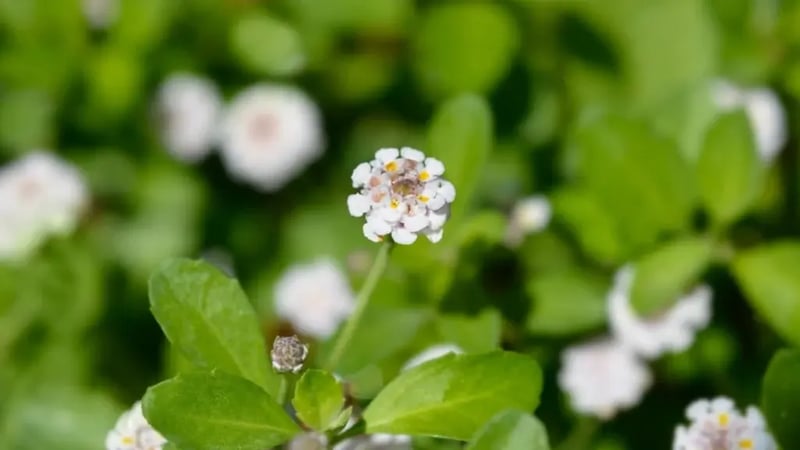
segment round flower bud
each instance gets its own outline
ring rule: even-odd
[[[308,347],[296,336],[277,336],[274,341],[271,352],[272,365],[275,370],[282,373],[289,372],[296,373],[300,371],[308,354]]]

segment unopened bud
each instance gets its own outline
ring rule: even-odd
[[[308,347],[296,336],[277,336],[274,341],[271,352],[272,365],[275,370],[282,373],[289,372],[296,373],[300,371],[308,354]]]

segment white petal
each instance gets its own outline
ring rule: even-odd
[[[418,150],[408,147],[402,147],[400,154],[403,158],[419,162],[424,161],[425,157],[424,153]]]
[[[438,210],[447,205],[446,199],[442,196],[437,193],[432,196],[430,196],[428,201],[426,204],[430,210]]]
[[[383,207],[376,210],[377,216],[384,221],[390,223],[397,223],[403,217],[404,211],[401,207],[395,208],[387,207]]]
[[[375,154],[375,158],[380,162],[384,164],[388,162],[398,158],[399,154],[398,149],[394,148],[385,148],[378,150]]]
[[[423,229],[429,225],[430,221],[425,215],[420,214],[413,216],[406,216],[402,221],[405,228],[410,231],[415,233]]]
[[[753,128],[758,151],[763,161],[769,162],[774,159],[786,143],[787,137],[785,112],[779,99],[774,92],[766,88],[759,88],[747,92],[745,100],[746,112]]]
[[[425,161],[425,168],[431,176],[435,177],[440,176],[445,172],[445,168],[442,162],[435,158],[429,157]]]
[[[449,215],[449,207],[445,207],[438,210],[429,212],[428,218],[430,223],[429,227],[433,230],[437,230],[442,228],[446,221]]]
[[[404,245],[408,245],[413,243],[417,240],[417,235],[403,228],[396,228],[392,233],[392,238],[396,243]]]
[[[370,200],[366,196],[359,194],[352,194],[348,196],[347,202],[349,213],[354,217],[358,217],[362,216],[367,213],[370,209],[371,205]]]
[[[444,180],[440,180],[440,186],[439,184],[438,194],[442,196],[447,202],[447,203],[451,203],[455,200],[456,194],[455,188],[453,184],[448,181]]]
[[[367,223],[375,233],[382,236],[388,234],[392,231],[392,226],[385,221],[371,214],[367,219]]]
[[[437,243],[442,239],[443,235],[443,228],[441,228],[435,231],[429,231],[425,233],[425,235],[428,239],[429,241],[433,243]]]
[[[370,164],[365,162],[358,165],[354,170],[351,177],[353,187],[358,187],[365,186],[368,182],[370,178],[372,170]]]
[[[362,231],[365,237],[371,241],[376,242],[382,242],[382,237],[375,233],[374,229],[369,223],[365,223],[362,227]]]

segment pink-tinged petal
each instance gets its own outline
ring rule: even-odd
[[[409,245],[415,242],[417,238],[417,235],[403,228],[396,228],[392,233],[392,239],[397,243],[403,245]]]
[[[373,215],[367,216],[367,223],[375,233],[382,236],[390,233],[393,227],[385,221]]]
[[[428,157],[425,161],[425,169],[432,177],[436,177],[440,176],[444,173],[445,169],[444,164],[436,158]]]
[[[425,233],[425,234],[429,241],[433,243],[437,243],[442,239],[443,235],[443,228],[441,228],[435,231],[429,231]]]
[[[375,157],[380,163],[384,164],[393,160],[397,159],[399,155],[398,149],[394,148],[384,148],[377,151],[376,150]]]
[[[400,152],[400,154],[403,158],[414,161],[421,162],[425,159],[424,153],[418,150],[408,147],[403,147]]]
[[[365,196],[360,194],[352,194],[348,196],[347,201],[349,213],[354,217],[360,217],[367,213],[370,210],[371,204],[370,200]]]
[[[445,180],[441,180],[438,191],[438,194],[442,196],[448,203],[452,203],[455,200],[456,194],[455,188],[451,182]]]
[[[358,165],[354,170],[351,177],[352,182],[353,186],[357,188],[363,186],[367,185],[369,181],[371,176],[372,168],[370,164],[365,162]]]
[[[424,215],[421,214],[413,216],[406,216],[403,221],[404,228],[410,231],[415,233],[427,227],[430,223],[429,219]]]

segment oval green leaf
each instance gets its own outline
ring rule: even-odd
[[[758,193],[761,186],[763,164],[758,155],[748,119],[743,110],[720,116],[708,131],[697,165],[697,176],[701,199],[716,223],[723,224],[730,223],[745,213]]]
[[[294,29],[287,24],[266,14],[257,13],[248,15],[240,19],[231,29],[231,45],[234,52],[244,66],[249,69],[260,74],[282,76],[291,75],[298,72],[305,66],[306,60],[300,36]]]
[[[299,417],[305,424],[318,431],[323,431],[335,426],[344,404],[344,397],[342,387],[330,373],[320,370],[312,370],[305,372],[296,385],[292,403]]]
[[[538,419],[521,411],[510,410],[499,413],[482,427],[472,439],[466,450],[515,450],[519,449],[534,450],[550,450],[546,429]]]
[[[499,351],[478,355],[449,355],[433,360],[402,373],[382,390],[364,412],[368,433],[387,433],[435,436],[466,441],[485,423],[498,412],[508,409],[532,410],[538,405],[542,384],[542,373],[537,363],[529,357],[517,353]]]
[[[762,408],[771,431],[783,449],[791,449],[800,448],[800,427],[797,426],[800,415],[800,350],[794,349],[786,349],[778,352],[772,359],[764,377],[762,391]]]
[[[746,294],[748,300],[754,308],[771,326],[779,334],[789,342],[800,345],[800,242],[792,241],[785,241],[765,245],[743,253],[735,259],[733,266],[736,277]]]
[[[301,430],[275,401],[258,386],[245,379],[219,371],[183,374],[149,388],[143,399],[144,414],[153,427],[181,448],[200,450],[234,449],[241,450],[261,450],[275,446],[287,441]]]
[[[151,277],[149,286],[151,310],[169,340],[195,365],[205,368],[217,368],[243,377],[261,386],[275,398],[280,387],[280,376],[269,368],[266,350],[255,313],[237,281],[226,276],[208,262],[177,259],[163,264]]]

